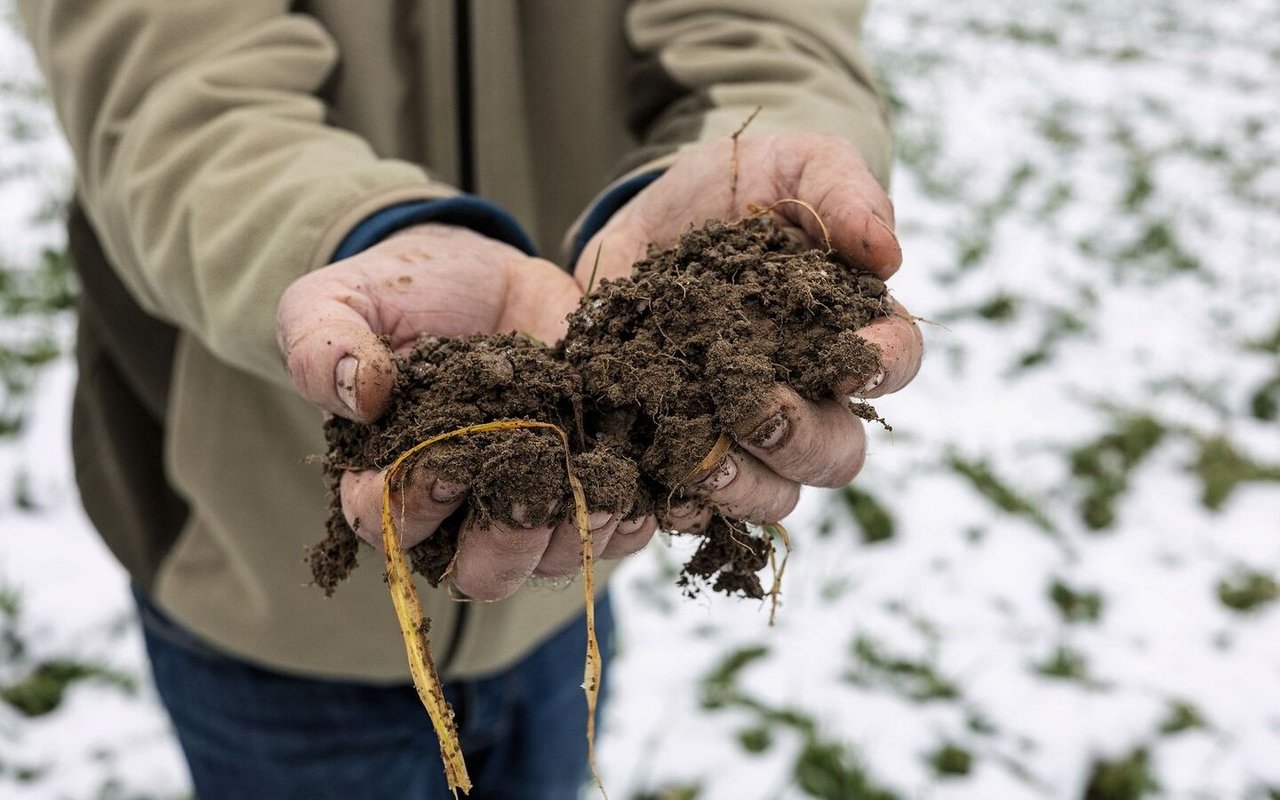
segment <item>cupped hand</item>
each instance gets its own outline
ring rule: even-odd
[[[439,224],[425,224],[406,229],[360,254],[302,276],[287,289],[277,306],[277,338],[294,386],[304,398],[324,411],[365,423],[376,420],[387,408],[397,372],[392,353],[410,348],[421,333],[448,336],[514,331],[527,333],[547,343],[557,342],[567,330],[566,316],[577,306],[583,292],[571,277],[552,263],[526,255],[518,249],[463,228]],[[512,594],[531,574],[557,576],[575,573],[580,566],[579,537],[571,522],[544,512],[523,514],[525,525],[479,527],[470,519],[463,525],[453,579],[459,591],[476,599],[497,600]],[[394,496],[402,547],[411,547],[427,538],[465,502],[468,486],[446,482],[421,465],[411,470]],[[340,490],[343,513],[353,530],[366,541],[381,549],[381,505],[385,471],[365,470],[343,473]],[[644,547],[657,525],[651,517],[623,521],[618,515],[592,514],[594,552],[603,558],[619,557]]]
[[[894,231],[893,205],[852,144],[839,137],[816,134],[781,134],[739,139],[735,158],[733,140],[725,138],[691,149],[619,211],[586,245],[574,269],[580,282],[628,275],[633,262],[645,256],[650,245],[667,248],[691,227],[713,219],[737,219],[754,209],[766,209],[810,246],[827,247],[843,262],[887,280],[901,267],[902,253]],[[739,430],[729,431],[735,446],[688,490],[705,501],[680,504],[664,514],[664,524],[679,530],[699,530],[708,520],[712,509],[731,517],[764,523],[777,522],[797,504],[801,485],[841,486],[853,479],[865,462],[866,438],[862,423],[843,400],[808,401],[780,383],[762,401],[757,414]],[[899,390],[913,379],[921,363],[924,342],[913,318],[895,301],[896,314],[873,321],[856,333],[879,348],[882,371],[870,378],[851,375],[836,394],[870,399]]]

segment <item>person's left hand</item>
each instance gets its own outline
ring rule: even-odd
[[[819,134],[782,134],[739,139],[736,160],[731,139],[723,138],[691,150],[622,208],[585,245],[574,270],[579,283],[629,275],[632,263],[646,256],[649,246],[669,247],[689,228],[712,219],[737,220],[752,207],[769,208],[811,246],[830,246],[839,259],[886,280],[899,269],[903,256],[893,228],[894,214],[891,202],[850,141]],[[862,423],[842,400],[808,401],[779,383],[747,426],[730,433],[738,445],[693,489],[718,511],[732,517],[767,523],[784,518],[797,504],[801,484],[834,487],[850,482],[865,461],[866,441]],[[895,302],[899,314],[876,320],[856,333],[880,348],[882,371],[870,379],[852,375],[837,393],[870,399],[899,390],[917,374],[922,358],[922,336],[912,317]],[[704,525],[711,511],[698,503],[684,503],[665,514],[666,524],[679,530],[695,530]],[[797,203],[778,203],[787,199],[806,201],[818,215]]]

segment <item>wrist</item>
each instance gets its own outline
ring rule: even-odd
[[[432,223],[469,230],[484,238],[511,246],[529,255],[535,254],[536,250],[531,238],[515,218],[498,205],[468,194],[439,199],[402,202],[383,208],[366,217],[351,230],[333,253],[332,261],[341,260],[366,250],[391,237],[413,227]]]

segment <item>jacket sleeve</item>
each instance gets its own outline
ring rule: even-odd
[[[199,2],[188,0],[20,0],[20,10],[77,164],[77,190],[108,255],[132,294],[148,312],[193,334],[222,360],[280,384],[288,384],[274,337],[275,302],[292,279],[325,263],[359,222],[387,205],[455,196],[455,189],[434,181],[416,164],[379,158],[362,138],[326,124],[326,108],[318,96],[338,62],[335,41],[312,17],[290,13],[287,0]]]
[[[888,105],[861,50],[860,33],[867,0],[632,0],[627,16],[627,36],[637,61],[631,79],[629,125],[639,144],[618,167],[615,180],[601,192],[568,234],[571,251],[590,238],[593,219],[608,218],[595,210],[607,206],[614,210],[646,185],[644,177],[669,166],[682,150],[708,140],[733,134],[759,108],[745,135],[797,131],[837,134],[854,142],[879,182],[887,188],[892,160],[892,141]]]
[[[643,144],[622,167],[630,172],[674,149],[736,132],[757,107],[762,110],[748,130],[751,135],[791,130],[838,134],[854,141],[881,184],[887,183],[892,154],[888,109],[861,50],[860,34],[865,0],[639,0],[631,4],[627,19],[629,41],[639,59],[632,92],[631,126]]]

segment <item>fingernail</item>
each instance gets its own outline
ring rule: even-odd
[[[593,531],[603,528],[613,519],[613,514],[606,512],[596,512],[589,515],[589,528]]]
[[[352,413],[356,413],[356,379],[358,364],[358,360],[353,356],[348,355],[343,357],[336,365],[335,376],[335,385],[338,396]]]
[[[531,528],[535,526],[529,515],[527,506],[525,503],[517,501],[512,503],[511,508],[511,518],[520,526],[526,528]]]
[[[524,502],[517,501],[512,503],[511,508],[511,518],[518,525],[524,528],[533,528],[545,522],[550,516],[554,514],[558,504],[554,501],[548,505],[541,519],[534,519],[531,514],[527,506]]]
[[[789,434],[789,421],[783,412],[779,411],[755,429],[747,439],[755,446],[770,451],[774,450],[784,444]]]
[[[686,517],[692,515],[696,509],[696,504],[692,501],[687,500],[668,508],[668,516],[675,517]]]
[[[873,220],[883,228],[897,241],[896,233],[893,227],[885,220],[873,212],[872,215]]]
[[[632,519],[625,519],[619,522],[614,534],[627,535],[637,532],[643,525],[645,520],[644,516]]]
[[[463,493],[467,491],[467,486],[463,484],[437,479],[434,483],[430,491],[430,496],[433,501],[441,503],[450,503],[458,499]]]
[[[702,489],[712,492],[722,489],[730,484],[736,477],[738,473],[738,468],[734,459],[727,455],[710,475],[698,484]]]
[[[864,395],[872,391],[882,384],[886,376],[885,370],[880,369],[858,390],[857,394]]]

